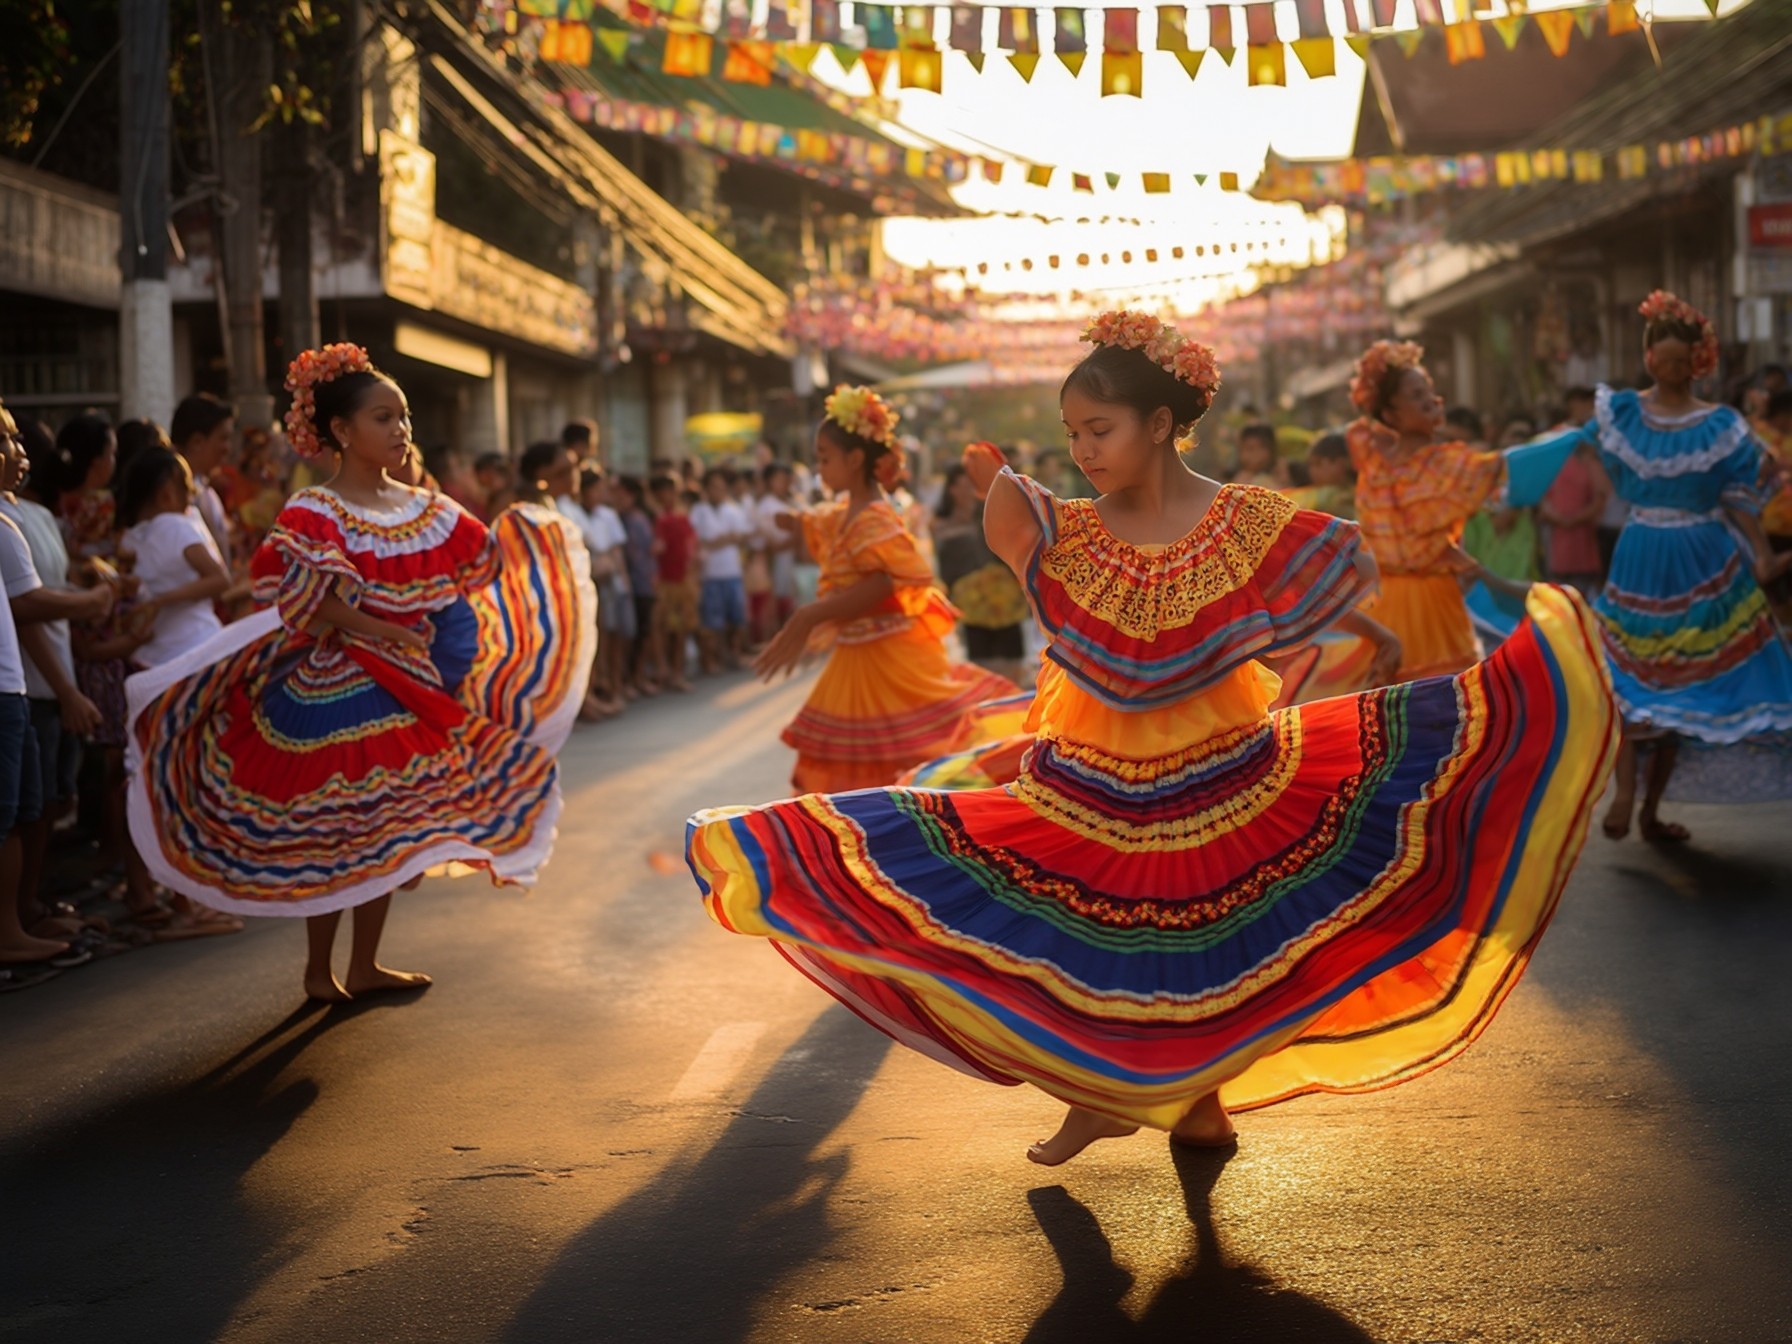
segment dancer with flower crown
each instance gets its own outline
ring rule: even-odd
[[[1716,329],[1705,315],[1670,293],[1656,290],[1641,305],[1645,366],[1653,383],[1646,391],[1598,389],[1593,420],[1548,442],[1569,446],[1592,442],[1618,496],[1631,506],[1606,583],[1595,604],[1625,731],[1614,796],[1602,827],[1613,840],[1627,835],[1635,813],[1644,840],[1677,843],[1690,838],[1686,828],[1658,817],[1660,801],[1742,802],[1792,799],[1792,655],[1763,590],[1792,565],[1792,553],[1775,555],[1760,525],[1766,450],[1736,409],[1699,400],[1692,385],[1717,369]],[[1638,746],[1651,744],[1640,812],[1637,808]]]
[[[817,508],[779,516],[778,525],[800,536],[821,572],[816,600],[798,609],[755,661],[755,671],[767,679],[792,670],[808,654],[828,650],[828,661],[805,705],[781,737],[799,753],[792,777],[795,790],[833,792],[892,784],[905,769],[968,743],[974,730],[973,711],[985,700],[1014,693],[1014,683],[972,665],[951,664],[943,642],[957,616],[935,586],[933,572],[884,491],[898,477],[902,463],[895,437],[898,414],[868,388],[842,386],[829,397],[816,436],[816,471],[824,487],[845,497]]]
[[[1444,422],[1444,405],[1423,362],[1423,349],[1413,342],[1376,341],[1358,361],[1349,396],[1362,415],[1345,433],[1356,475],[1356,507],[1363,540],[1380,566],[1381,588],[1369,610],[1398,637],[1404,653],[1396,676],[1401,681],[1461,672],[1482,657],[1461,582],[1478,567],[1458,546],[1467,520],[1500,493],[1513,508],[1538,503],[1572,450],[1556,443],[1489,452],[1438,437]]]
[[[1096,500],[1058,499],[979,444],[964,459],[985,495],[988,542],[1024,582],[1048,642],[1032,719],[1037,735],[1012,786],[955,792],[895,787],[703,812],[689,823],[688,857],[711,916],[732,931],[766,937],[806,975],[898,1041],[989,1082],[1032,1084],[1071,1107],[1056,1135],[1028,1150],[1032,1161],[1055,1165],[1097,1140],[1152,1125],[1191,1145],[1231,1144],[1233,1112],[1316,1091],[1359,1092],[1403,1082],[1451,1058],[1477,1036],[1515,982],[1554,909],[1616,751],[1616,718],[1590,612],[1574,592],[1536,585],[1527,623],[1490,659],[1460,675],[1270,712],[1278,683],[1257,660],[1306,641],[1353,610],[1376,576],[1353,523],[1300,509],[1269,489],[1208,481],[1187,468],[1175,444],[1207,410],[1219,381],[1211,351],[1142,314],[1103,314],[1087,333],[1097,346],[1065,379],[1060,404],[1073,458],[1102,494]]]
[[[410,415],[401,389],[355,345],[339,344],[303,353],[289,368],[288,440],[306,458],[335,457],[335,477],[292,496],[251,562],[256,598],[271,606],[181,657],[127,683],[136,770],[129,803],[132,834],[155,877],[171,888],[233,914],[308,917],[307,994],[325,1002],[424,986],[429,977],[382,967],[376,956],[392,893],[449,861],[485,870],[496,883],[528,884],[550,854],[560,802],[556,758],[581,702],[593,653],[595,601],[581,540],[552,510],[519,506],[486,527],[445,496],[400,483],[410,445]],[[345,978],[334,975],[331,953],[342,910],[353,908],[355,938]]]

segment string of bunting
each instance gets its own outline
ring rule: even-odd
[[[1543,149],[1457,155],[1376,157],[1332,163],[1299,165],[1271,161],[1252,189],[1253,196],[1268,201],[1317,204],[1373,205],[1439,191],[1521,187],[1558,182],[1595,183],[1613,178],[1626,181],[1716,161],[1792,149],[1792,112],[1785,112],[1700,135],[1621,147],[1615,151]]]
[[[1192,79],[1209,53],[1229,64],[1243,51],[1250,85],[1286,85],[1290,51],[1310,79],[1336,74],[1336,40],[1345,40],[1361,55],[1372,38],[1393,38],[1411,56],[1429,31],[1442,31],[1451,64],[1483,58],[1489,50],[1488,27],[1508,50],[1534,24],[1555,56],[1566,56],[1576,32],[1591,38],[1601,25],[1613,37],[1648,25],[1635,0],[1611,0],[1532,13],[1520,0],[1412,0],[1415,25],[1396,28],[1397,0],[1294,0],[1294,36],[1284,35],[1273,0],[1236,4],[1154,6],[1148,9],[1000,8],[971,5],[842,4],[840,0],[766,0],[762,11],[748,0],[486,0],[487,6],[542,25],[535,49],[540,60],[588,64],[597,43],[616,61],[625,59],[631,33],[591,26],[596,4],[639,27],[665,30],[662,73],[768,84],[780,59],[805,73],[825,46],[848,72],[863,64],[876,96],[894,65],[900,88],[941,91],[946,51],[959,52],[980,72],[991,52],[1002,55],[1029,82],[1047,51],[1075,75],[1098,53],[1103,96],[1142,96],[1144,54],[1148,49],[1172,55]],[[1151,33],[1141,29],[1141,15],[1151,16]],[[995,41],[986,40],[992,13]],[[1705,0],[1714,15],[1718,0]]]

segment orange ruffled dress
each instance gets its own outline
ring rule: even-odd
[[[1404,681],[1461,672],[1482,657],[1456,571],[1447,566],[1447,556],[1460,539],[1467,520],[1499,492],[1506,482],[1506,453],[1473,449],[1459,441],[1430,445],[1395,461],[1374,447],[1367,424],[1359,420],[1346,434],[1357,475],[1356,506],[1362,537],[1381,569],[1381,592],[1367,610],[1401,639],[1404,657],[1397,678]]]
[[[844,501],[809,511],[802,519],[808,551],[820,568],[819,597],[850,588],[876,573],[888,574],[896,587],[891,597],[871,613],[824,629],[816,647],[831,647],[828,662],[802,710],[781,736],[798,753],[792,785],[799,792],[834,792],[893,784],[904,771],[932,757],[958,750],[979,737],[976,707],[991,699],[1014,694],[1012,682],[977,667],[949,662],[944,642],[956,622],[956,612],[935,587],[933,573],[893,506],[878,500],[849,519]]]

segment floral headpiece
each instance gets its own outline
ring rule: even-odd
[[[316,387],[350,373],[377,371],[366,351],[353,343],[337,343],[301,353],[289,366],[284,385],[293,398],[284,418],[288,441],[295,453],[308,459],[320,456],[325,451],[314,426]]]
[[[895,429],[900,416],[882,397],[868,387],[840,385],[826,400],[823,410],[827,418],[849,433],[891,449],[896,447]]]
[[[1372,412],[1381,387],[1388,373],[1395,369],[1405,370],[1420,367],[1424,353],[1422,346],[1414,342],[1382,339],[1373,343],[1358,360],[1349,393],[1351,402],[1366,415]]]
[[[1086,327],[1081,340],[1095,345],[1137,350],[1174,377],[1201,391],[1211,398],[1221,385],[1219,366],[1211,348],[1182,334],[1153,315],[1130,310],[1100,312]]]
[[[1639,313],[1647,323],[1663,322],[1689,325],[1697,329],[1699,336],[1691,351],[1692,372],[1695,378],[1706,376],[1716,369],[1718,361],[1718,340],[1713,324],[1703,313],[1670,292],[1657,289],[1639,307]]]

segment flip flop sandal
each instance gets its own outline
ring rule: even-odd
[[[94,951],[78,942],[72,942],[64,952],[46,958],[46,962],[50,967],[60,970],[78,967],[94,959]]]

